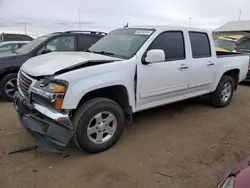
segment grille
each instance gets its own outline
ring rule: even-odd
[[[33,81],[26,76],[26,75],[21,72],[20,71],[19,82],[19,87],[21,91],[25,96],[26,97],[28,97],[28,91],[30,86],[32,82]]]

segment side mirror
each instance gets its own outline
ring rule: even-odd
[[[42,54],[46,54],[52,52],[50,49],[45,49],[40,53]]]
[[[152,49],[154,50],[149,50],[146,55],[144,62],[144,64],[156,63],[160,62],[164,62],[165,60],[165,52],[163,50],[159,49]]]

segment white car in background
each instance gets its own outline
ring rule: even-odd
[[[23,46],[29,42],[30,41],[8,41],[4,42],[1,42],[0,45],[0,53],[5,52],[15,52],[15,51]]]

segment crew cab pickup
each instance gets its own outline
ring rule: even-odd
[[[133,113],[179,101],[207,94],[211,95],[211,103],[217,107],[223,107],[229,104],[237,87],[238,83],[246,78],[249,62],[249,55],[221,52],[217,55],[211,33],[201,30],[189,28],[166,26],[147,26],[145,27],[131,27],[114,30],[100,40],[84,52],[67,52],[51,53],[32,58],[23,64],[18,74],[18,91],[15,95],[14,104],[22,125],[35,139],[38,145],[53,153],[61,153],[72,139],[79,148],[91,153],[97,153],[108,149],[118,140],[124,129],[124,124],[131,122]]]

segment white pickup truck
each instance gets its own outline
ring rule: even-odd
[[[63,52],[46,54],[28,60],[21,68],[18,75],[18,90],[15,95],[14,104],[22,125],[35,139],[38,144],[53,153],[61,153],[72,138],[79,148],[91,153],[101,152],[111,147],[119,138],[123,131],[125,123],[131,122],[133,113],[140,111],[207,94],[211,95],[211,102],[214,106],[221,107],[228,105],[231,100],[239,82],[245,79],[248,71],[249,61],[249,56],[235,53],[216,54],[214,43],[211,33],[201,30],[189,28],[164,26],[148,26],[144,27],[133,27],[114,30],[95,44],[85,52]]]

